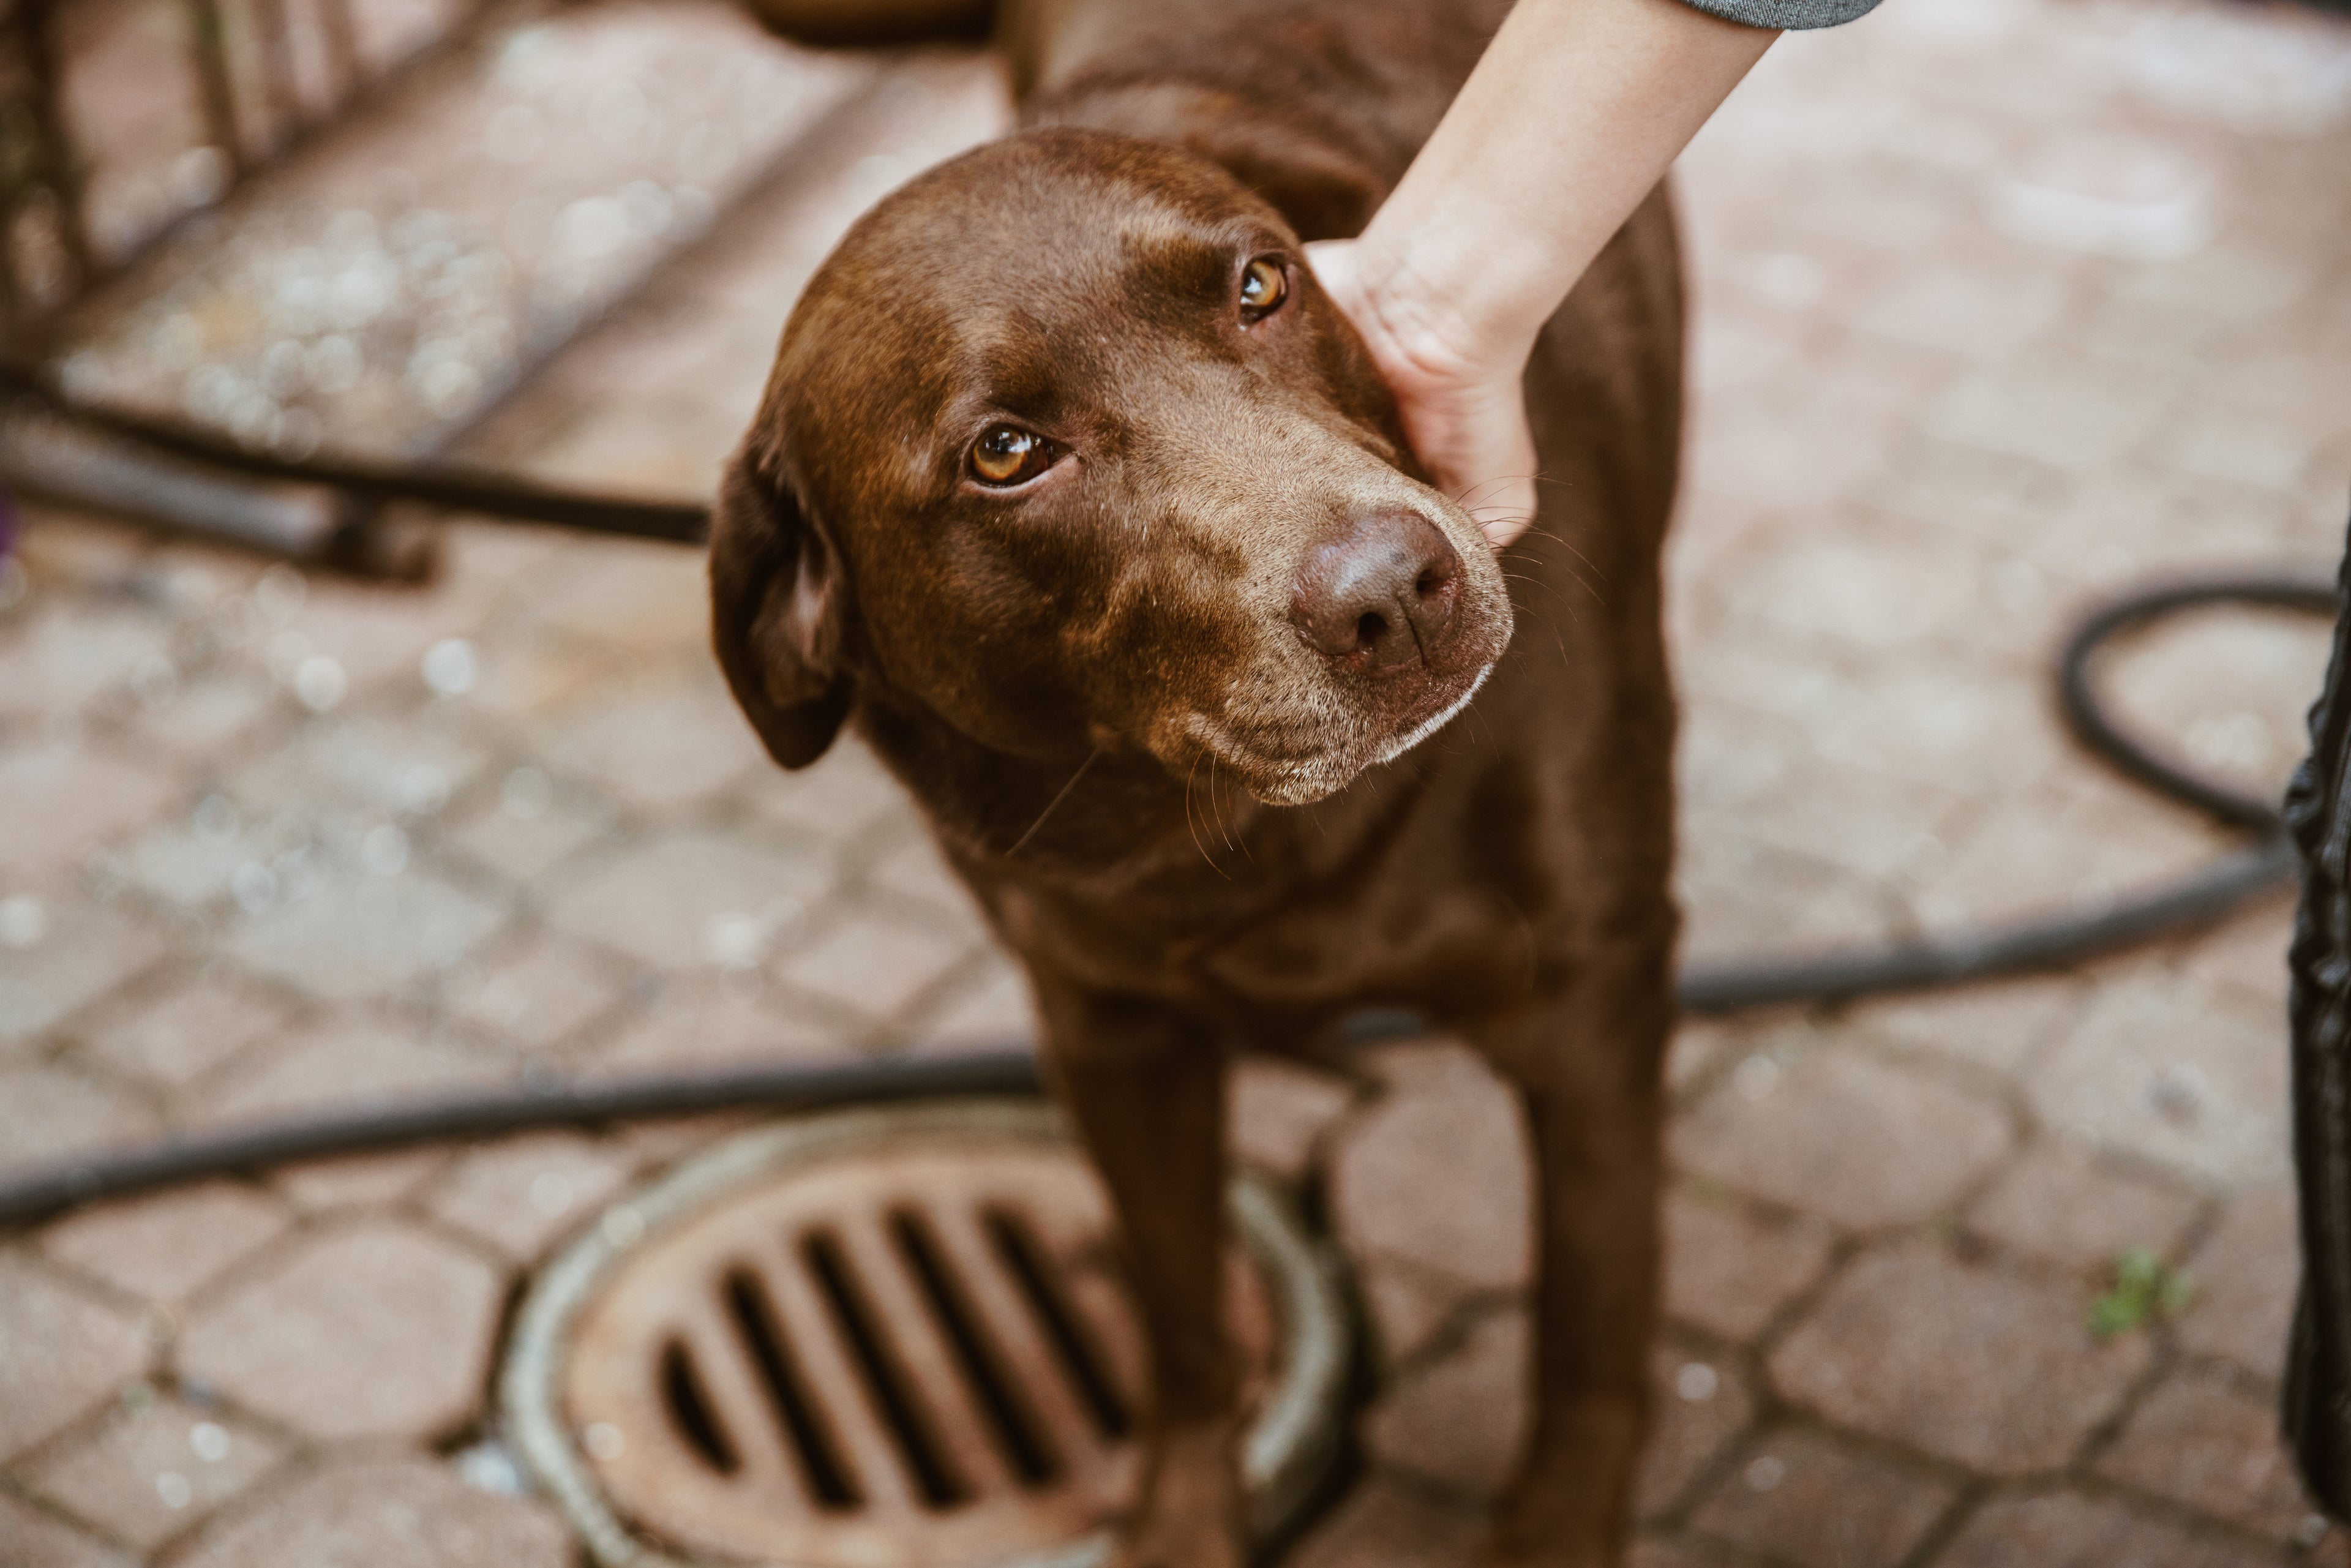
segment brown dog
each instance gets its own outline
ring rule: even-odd
[[[1355,1008],[1409,1008],[1466,1035],[1523,1094],[1538,1159],[1541,1221],[1533,1436],[1487,1555],[1493,1563],[1608,1563],[1625,1538],[1656,1286],[1661,1064],[1670,1023],[1672,708],[1660,628],[1659,550],[1673,491],[1678,423],[1680,301],[1671,221],[1660,193],[1620,234],[1544,332],[1527,380],[1545,488],[1537,528],[1498,559],[1460,503],[1426,486],[1361,342],[1315,286],[1301,242],[1354,232],[1405,167],[1498,24],[1501,5],[1398,0],[1040,0],[1000,18],[1029,128],[916,178],[858,223],[812,281],[789,319],[764,402],[724,486],[711,546],[717,652],[742,706],[780,764],[805,767],[851,721],[923,804],[938,840],[1033,981],[1053,1074],[1116,1203],[1153,1350],[1151,1461],[1123,1561],[1154,1568],[1226,1568],[1240,1560],[1234,1382],[1218,1324],[1224,1063],[1235,1049],[1295,1051]],[[771,0],[769,20],[840,39],[844,12],[826,0]],[[969,18],[968,7],[914,0],[872,26]]]

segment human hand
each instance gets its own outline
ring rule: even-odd
[[[1357,329],[1396,400],[1407,439],[1437,486],[1469,511],[1498,552],[1518,538],[1532,524],[1536,503],[1536,455],[1525,410],[1522,379],[1528,351],[1514,345],[1481,344],[1463,322],[1415,296],[1408,287],[1368,276],[1363,241],[1322,241],[1307,246],[1310,264],[1324,292]]]

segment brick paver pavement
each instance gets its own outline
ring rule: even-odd
[[[2049,710],[2043,664],[2068,612],[2097,591],[2168,568],[2335,555],[2351,469],[2351,26],[2290,8],[2148,0],[1894,0],[1860,26],[1783,42],[1684,161],[1698,382],[1687,499],[1672,549],[1690,952],[1713,956],[1934,930],[2093,897],[2195,864],[2224,841],[2072,753]],[[266,1112],[528,1077],[914,1048],[1026,1029],[1021,989],[894,789],[853,746],[791,779],[767,768],[708,664],[697,560],[688,552],[464,525],[427,591],[352,586],[44,512],[0,580],[0,1157],[12,1162]],[[2218,1567],[2346,1558],[2294,1486],[2271,1418],[2294,1272],[2281,1031],[2283,904],[2214,933],[2058,977],[1946,996],[1689,1024],[1677,1046],[1668,1304],[1639,1568]],[[325,1164],[92,1209],[0,1246],[0,1560],[34,1564],[561,1563],[572,1552],[547,1509],[438,1454],[479,1439],[486,1364],[512,1281],[613,1193],[731,1124],[725,1120]],[[1521,1423],[1525,1192],[1513,1110],[1473,1059],[1438,1041],[1371,1052],[1350,1077],[1252,1071],[1235,1119],[1252,1158],[1316,1193],[1356,1266],[1376,1376],[1356,1485],[1291,1552],[1307,1568],[1466,1562]],[[1001,92],[984,63],[942,53],[890,61],[807,152],[471,434],[470,455],[585,483],[705,492],[752,402],[789,298],[840,228],[884,188],[1003,123]],[[2127,651],[2110,672],[2124,708],[2206,766],[2273,789],[2294,758],[2324,643],[2312,626],[2211,615]],[[747,35],[732,42],[821,97],[850,78]],[[2127,1256],[2164,1310],[2091,1324]],[[139,376],[137,332],[99,333],[111,374]],[[465,125],[437,124],[420,146],[463,160]],[[371,123],[354,159],[402,146],[396,121]],[[301,177],[334,186],[334,142]]]

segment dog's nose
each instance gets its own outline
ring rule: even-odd
[[[1358,516],[1340,536],[1313,549],[1303,561],[1291,599],[1291,620],[1309,646],[1335,661],[1364,655],[1370,669],[1395,670],[1424,659],[1443,642],[1454,618],[1462,564],[1451,543],[1427,518],[1409,510],[1384,510]]]

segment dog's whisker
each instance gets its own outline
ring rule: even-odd
[[[1466,506],[1467,497],[1495,486],[1524,481],[1530,483],[1564,485],[1565,481],[1549,477],[1539,472],[1531,474],[1518,474],[1496,476],[1468,487],[1458,493],[1449,493],[1447,497]]]
[[[1551,594],[1564,606],[1573,609],[1556,584],[1541,577],[1506,570],[1501,574],[1506,580],[1524,583],[1531,587],[1540,589]],[[1579,577],[1574,580],[1590,592],[1591,587]]]
[[[1551,595],[1558,609],[1565,612],[1571,622],[1580,626],[1581,621],[1575,604],[1562,594],[1555,585],[1543,579],[1505,571],[1505,580],[1524,582],[1531,587],[1540,588]],[[1536,606],[1527,604],[1520,606],[1522,615],[1531,619]],[[1556,639],[1560,636],[1554,624],[1547,628]],[[1579,583],[1590,592],[1589,584],[1583,584]],[[1561,648],[1564,658],[1563,641]]]
[[[1217,793],[1217,758],[1211,754],[1208,803],[1213,823],[1227,852],[1231,852],[1234,847]]]
[[[1228,850],[1238,853],[1254,864],[1254,855],[1245,831],[1238,827],[1237,820],[1237,810],[1232,800],[1228,798],[1220,808],[1224,834]]]
[[[1501,518],[1488,519],[1480,516],[1479,509],[1471,509],[1471,516],[1482,524],[1489,520],[1513,521],[1522,524],[1522,533],[1555,542],[1573,555],[1604,583],[1607,575],[1586,555],[1565,536],[1556,531],[1536,527],[1533,514],[1512,514]]]
[[[1196,757],[1186,776],[1184,800],[1187,829],[1205,862],[1220,876],[1229,881],[1229,875],[1219,867],[1199,835],[1194,818],[1192,808],[1192,791],[1199,759]]]
[[[1606,580],[1606,573],[1593,561],[1571,541],[1562,536],[1556,540],[1561,546],[1573,555],[1604,584]]]
[[[1062,803],[1101,754],[1101,748],[1096,747],[1051,799],[1037,818],[1010,848],[1004,852],[1004,858],[1008,860],[1016,855],[1035,835],[1053,811]]]
[[[1196,757],[1186,772],[1184,789],[1184,803],[1187,830],[1204,859],[1208,859],[1207,852],[1201,841],[1194,822],[1192,805],[1192,793],[1199,759]]]
[[[1226,805],[1226,815],[1228,845],[1254,865],[1254,858],[1246,831],[1238,824],[1238,802],[1228,796]]]
[[[1571,580],[1604,609],[1607,607],[1607,600],[1582,572],[1571,565],[1567,574]],[[1556,593],[1554,585],[1537,578],[1520,576],[1506,572],[1505,576],[1540,585]]]
[[[1467,508],[1469,497],[1494,486],[1511,483],[1518,476],[1499,476],[1471,486],[1457,493],[1449,493],[1447,497]]]

